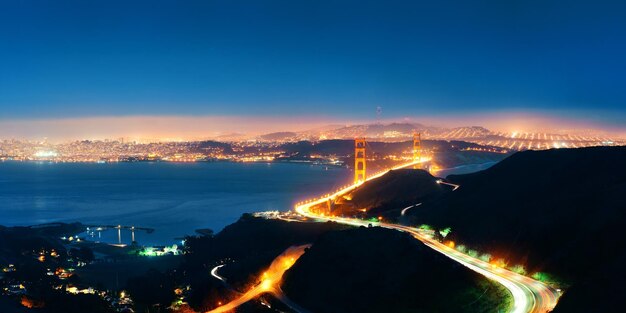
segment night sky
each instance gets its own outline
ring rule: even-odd
[[[626,124],[626,2],[619,1],[381,1],[73,1],[3,1],[0,6],[0,120],[154,115],[159,116],[315,116],[349,120],[373,118],[377,106],[382,106],[384,118],[457,115],[515,111],[546,113],[558,116],[588,118],[610,125]]]

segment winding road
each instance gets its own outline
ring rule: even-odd
[[[237,298],[206,313],[214,313],[231,312],[236,308],[243,304],[256,298],[263,294],[267,293],[271,294],[294,311],[298,313],[308,313],[306,310],[300,307],[295,303],[288,299],[281,290],[280,285],[284,272],[289,269],[310,245],[292,246],[286,250],[280,255],[276,257],[269,267],[262,275],[258,284],[242,294]],[[211,271],[211,275],[220,281],[225,282],[224,278],[217,274],[217,270],[224,265],[215,266]]]
[[[296,212],[309,218],[325,221],[333,221],[339,223],[357,226],[368,226],[368,224],[406,232],[422,242],[427,246],[478,273],[501,284],[511,292],[514,301],[511,313],[541,313],[550,312],[556,305],[560,295],[558,291],[541,282],[494,265],[462,253],[433,239],[425,233],[415,228],[402,225],[380,222],[370,222],[351,218],[331,217],[311,212],[311,208],[347,193],[357,188],[361,184],[355,184],[340,190],[331,195],[296,204]],[[368,177],[366,181],[372,180],[382,176],[389,171],[384,171]],[[420,162],[413,162],[392,168],[392,170],[410,167]],[[459,186],[453,184],[443,183],[452,186],[455,191]],[[429,161],[424,158],[421,162]]]
[[[224,283],[226,283],[226,280],[217,273],[218,269],[226,265],[222,264],[214,267],[210,272],[211,275],[217,279],[223,282]]]

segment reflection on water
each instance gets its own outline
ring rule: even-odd
[[[194,233],[195,229],[210,228],[216,231],[233,222],[243,213],[270,210],[288,210],[298,201],[336,188],[349,182],[351,173],[344,168],[278,163],[231,163],[227,162],[205,163],[114,163],[106,164],[66,163],[2,162],[0,166],[0,213],[2,225],[28,225],[59,221],[77,221],[94,225],[119,225],[154,228],[153,233],[135,231],[136,241],[142,244],[169,244],[178,242],[177,238]],[[117,242],[117,230],[109,230],[95,235],[108,242]],[[124,243],[130,243],[132,234],[127,230],[122,230],[121,236]]]

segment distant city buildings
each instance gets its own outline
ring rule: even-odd
[[[481,145],[464,149],[469,150],[491,152],[502,152],[528,150],[540,150],[556,148],[576,148],[594,146],[621,145],[625,144],[624,140],[612,138],[589,131],[580,131],[570,134],[557,134],[549,132],[496,132],[480,127],[439,128],[407,123],[393,123],[385,125],[379,124],[344,126],[328,130],[274,133],[235,141],[224,142],[212,141],[139,142],[126,138],[98,140],[82,140],[56,144],[47,141],[9,140],[0,140],[0,160],[70,162],[95,162],[99,163],[114,162],[158,161],[173,162],[193,162],[225,160],[239,162],[269,162],[277,160],[304,160],[336,165],[336,161],[351,155],[347,152],[342,155],[331,152],[323,154],[311,152],[307,155],[298,150],[298,143],[303,141],[316,142],[335,139],[352,140],[357,137],[364,137],[370,142],[400,142],[412,140],[414,131],[421,132],[423,140],[430,141],[437,140],[449,142],[462,141]],[[382,158],[393,159],[404,157],[385,151],[380,151]]]

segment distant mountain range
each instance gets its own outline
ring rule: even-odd
[[[573,148],[593,146],[620,145],[626,144],[623,140],[609,137],[591,132],[579,132],[566,134],[553,132],[515,132],[507,133],[493,131],[480,126],[471,126],[451,128],[428,126],[417,123],[391,123],[387,124],[376,123],[372,124],[360,124],[345,126],[333,125],[300,132],[292,132],[288,131],[271,133],[259,136],[253,139],[264,141],[286,142],[307,141],[315,141],[333,139],[353,139],[357,137],[364,137],[372,141],[392,142],[410,140],[415,132],[419,132],[422,139],[457,141],[464,141],[476,143],[486,146],[492,146],[514,150],[541,150],[555,148]]]

